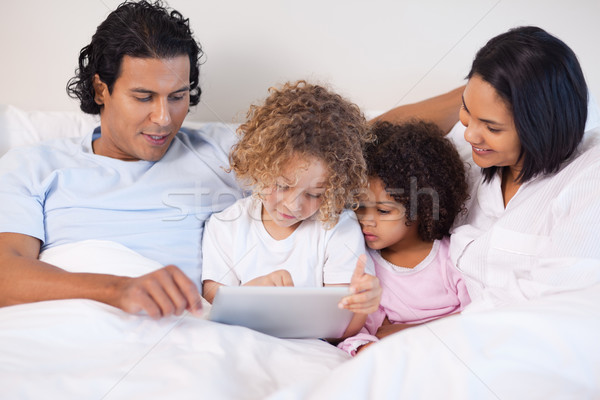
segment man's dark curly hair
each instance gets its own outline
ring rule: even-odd
[[[387,192],[406,208],[406,220],[407,226],[416,220],[418,224],[418,232],[421,240],[432,241],[447,236],[456,216],[465,209],[464,204],[468,197],[468,188],[465,177],[465,167],[453,144],[446,138],[440,128],[433,123],[415,120],[396,125],[386,122],[379,122],[373,125],[373,132],[377,139],[366,147],[365,154],[369,176],[381,179]]]
[[[198,42],[193,38],[193,34],[189,26],[189,19],[184,19],[181,13],[166,8],[161,1],[150,3],[144,0],[137,2],[124,2],[99,25],[90,43],[80,51],[79,64],[75,77],[71,78],[66,86],[69,97],[80,99],[80,107],[83,112],[91,114],[100,114],[101,106],[94,101],[95,94],[93,83],[94,75],[98,74],[101,81],[106,84],[111,94],[116,80],[120,76],[122,60],[125,55],[138,58],[169,58],[188,54],[190,62],[190,105],[198,105],[201,93],[199,85],[199,65],[203,52]]]

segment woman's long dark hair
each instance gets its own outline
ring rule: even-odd
[[[467,78],[478,76],[491,85],[506,103],[513,115],[515,125],[521,144],[521,152],[520,157],[523,161],[523,167],[517,179],[521,184],[540,174],[545,175],[558,171],[562,163],[572,155],[583,137],[587,115],[588,90],[582,70],[575,54],[564,42],[537,27],[518,27],[493,38],[477,53]],[[483,169],[485,181],[490,181],[497,171],[497,166]]]

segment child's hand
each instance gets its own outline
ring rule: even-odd
[[[280,269],[282,270],[277,270],[271,273],[254,279],[244,284],[244,286],[294,286],[294,285],[290,272],[284,269]]]
[[[381,299],[382,290],[377,277],[364,272],[366,261],[366,255],[361,255],[357,261],[357,265],[351,278],[350,289],[351,295],[344,297],[340,303],[340,307],[348,309],[356,313],[363,314],[368,314],[377,310]]]
[[[378,329],[376,335],[379,339],[383,339],[385,337],[390,335],[401,331],[408,328],[414,327],[420,324],[406,324],[398,323],[392,324],[389,320],[387,316],[386,316],[382,324]]]

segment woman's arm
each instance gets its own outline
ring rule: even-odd
[[[415,118],[431,121],[436,124],[447,134],[458,121],[458,115],[460,107],[462,103],[462,94],[464,90],[464,85],[449,92],[416,103],[404,105],[394,108],[371,120],[371,122],[382,121],[394,122],[395,123],[404,121]]]

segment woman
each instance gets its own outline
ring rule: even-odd
[[[467,204],[468,212],[456,223],[451,236],[451,259],[464,274],[473,303],[459,316],[453,316],[404,331],[368,348],[352,361],[337,369],[312,390],[308,398],[340,398],[358,395],[365,398],[473,399],[524,398],[598,398],[600,394],[600,343],[597,339],[600,323],[600,157],[598,110],[594,108],[594,121],[585,130],[588,97],[586,83],[575,55],[563,42],[539,28],[523,26],[491,39],[475,56],[466,87],[423,102],[395,109],[381,116],[379,120],[397,121],[413,116],[432,120],[444,128],[454,118],[461,102],[460,120],[465,127],[455,126],[450,135],[469,165],[470,200]],[[380,338],[405,327],[385,324],[376,334]]]
[[[588,286],[600,281],[600,246],[596,243],[600,233],[600,150],[597,132],[591,131],[584,135],[588,109],[588,90],[580,65],[573,51],[559,39],[536,27],[522,27],[513,29],[490,40],[476,55],[465,87],[418,104],[400,107],[382,115],[379,119],[397,121],[410,114],[430,119],[445,128],[456,114],[453,107],[460,100],[459,118],[464,128],[457,124],[449,135],[471,167],[469,171],[470,200],[467,204],[468,213],[458,220],[452,232],[451,256],[456,266],[465,274],[474,307],[495,305]]]
[[[471,150],[472,162],[482,170],[471,168],[471,201],[466,205],[469,211],[452,232],[451,256],[456,266],[465,273],[469,291],[475,303],[483,302],[491,306],[584,287],[599,282],[600,246],[596,243],[600,232],[599,178],[600,152],[595,133],[584,136],[587,114],[588,92],[582,71],[573,51],[561,41],[538,27],[521,27],[492,38],[476,55],[464,90],[459,117],[465,128],[464,139]]]

